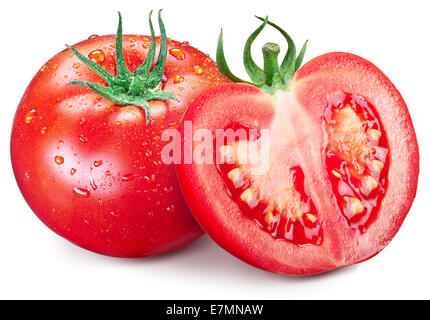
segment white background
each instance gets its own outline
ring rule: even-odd
[[[245,299],[357,298],[362,299],[385,298],[430,298],[429,199],[430,182],[429,163],[430,125],[429,87],[430,62],[429,20],[430,5],[428,1],[357,1],[304,1],[231,1],[142,1],[2,1],[0,27],[2,34],[0,55],[1,71],[0,82],[2,113],[0,120],[0,298],[61,298],[202,299],[210,298]],[[300,278],[277,275],[256,269],[238,260],[218,247],[206,236],[178,251],[162,256],[137,260],[117,259],[94,254],[72,245],[45,227],[31,211],[21,196],[14,179],[10,163],[9,148],[10,131],[15,110],[27,85],[35,73],[51,56],[64,49],[64,43],[77,43],[92,34],[116,33],[118,9],[123,13],[124,33],[148,34],[147,15],[149,9],[164,8],[164,18],[169,38],[188,42],[214,57],[219,28],[224,27],[225,51],[231,68],[240,76],[245,77],[241,61],[242,49],[246,38],[259,24],[254,15],[269,15],[270,19],[285,28],[300,47],[306,39],[310,39],[305,61],[329,51],[347,51],[363,56],[381,68],[399,89],[408,105],[417,132],[421,156],[421,170],[418,193],[413,206],[400,231],[388,247],[376,257],[366,262],[322,275]],[[285,44],[276,32],[267,28],[256,43],[254,53],[256,60],[260,61],[260,47],[264,42],[275,41],[285,48]]]

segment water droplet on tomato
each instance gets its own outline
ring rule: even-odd
[[[103,204],[103,203],[102,199],[98,199],[97,201],[100,206],[104,205]]]
[[[73,189],[74,194],[78,197],[81,198],[88,198],[90,197],[90,193],[87,189],[83,188],[75,187]]]
[[[179,75],[178,75],[174,77],[173,82],[176,83],[180,83],[184,81],[184,77],[183,77]]]
[[[127,174],[126,174],[122,176],[121,177],[122,180],[128,182],[126,181],[130,181],[134,179],[134,175],[131,173]]]
[[[111,170],[110,172],[109,170],[105,172],[106,176],[111,176]]]
[[[89,53],[88,58],[96,62],[97,63],[101,63],[105,61],[105,54],[103,50],[97,49]]]
[[[79,140],[84,143],[88,142],[88,138],[81,134],[79,137]]]
[[[174,129],[177,129],[178,128],[178,124],[175,122],[171,123],[169,123],[168,126]]]
[[[74,63],[73,66],[73,68],[79,68],[80,66],[80,64],[78,63]]]
[[[64,158],[61,156],[55,156],[54,160],[57,165],[62,165],[64,162]]]
[[[93,176],[90,176],[89,179],[90,184],[92,188],[94,191],[97,190],[98,186],[96,184]]]
[[[144,176],[144,180],[149,183],[150,182],[155,182],[155,175],[153,174],[150,176]]]
[[[47,66],[45,65],[41,67],[40,71],[43,72],[47,69]]]
[[[36,111],[34,109],[32,110],[26,114],[25,118],[25,122],[28,124],[33,120],[36,115]]]
[[[45,128],[44,126],[41,130],[41,134],[43,135],[46,134],[47,130],[46,126]]]
[[[91,35],[87,38],[90,39],[91,39],[99,37],[99,35],[94,34],[92,35]]]
[[[74,168],[73,167],[70,171],[70,174],[73,176],[76,172],[77,170]]]
[[[182,45],[188,46],[191,44],[187,41],[185,41],[181,43],[184,44]]]
[[[143,48],[148,48],[149,47],[149,43],[144,43],[142,44]]]
[[[185,54],[181,49],[175,48],[173,48],[169,50],[169,53],[177,59],[180,60],[184,60],[185,58]]]
[[[154,160],[153,163],[155,166],[160,167],[162,166],[162,161],[160,160],[156,161],[158,160]]]
[[[165,187],[164,190],[166,193],[169,193],[173,191],[173,187],[171,186],[169,187]]]
[[[193,67],[195,73],[197,74],[201,74],[203,71],[203,69],[198,65],[197,65]]]
[[[101,160],[98,160],[94,161],[94,166],[96,167],[100,167],[103,163],[103,161]]]

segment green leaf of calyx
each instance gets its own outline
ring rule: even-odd
[[[241,79],[240,78],[235,76],[230,70],[226,61],[225,54],[224,56],[223,41],[223,31],[221,28],[220,34],[218,40],[216,55],[216,60],[218,68],[219,71],[228,78],[234,82],[251,84],[251,83]]]
[[[247,72],[252,81],[255,85],[260,86],[265,83],[265,75],[263,70],[259,67],[257,65],[254,61],[251,54],[251,47],[256,38],[261,32],[268,23],[268,16],[264,20],[263,24],[258,27],[248,38],[246,42],[244,47],[243,58],[244,65]]]

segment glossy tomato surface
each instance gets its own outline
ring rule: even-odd
[[[299,275],[314,274],[357,263],[372,257],[383,249],[398,231],[412,204],[416,192],[419,169],[418,146],[412,122],[405,103],[397,89],[378,68],[363,58],[348,53],[330,53],[311,60],[298,71],[286,90],[280,90],[272,95],[248,84],[229,84],[212,89],[196,99],[185,114],[181,129],[184,147],[188,144],[201,151],[201,140],[187,136],[187,125],[195,135],[200,129],[209,130],[213,139],[213,163],[195,161],[177,165],[178,176],[183,192],[192,212],[204,230],[221,246],[239,258],[257,267],[277,273]],[[219,138],[219,129],[236,131],[234,139],[227,140],[225,133]],[[245,155],[245,161],[240,161],[240,157]],[[237,133],[240,128],[243,134]]]
[[[163,90],[172,92],[178,100],[150,101],[151,117],[146,125],[144,109],[136,106],[118,106],[86,88],[68,84],[71,80],[92,81],[106,86],[102,79],[67,49],[59,53],[43,65],[29,85],[19,105],[15,116],[11,140],[11,155],[14,172],[19,186],[25,199],[36,214],[47,226],[63,237],[82,247],[101,254],[122,257],[143,257],[162,253],[181,247],[203,234],[187,208],[177,182],[174,165],[162,163],[160,153],[166,142],[161,140],[162,132],[168,128],[177,128],[185,110],[194,98],[205,90],[228,81],[218,71],[214,62],[206,55],[186,43],[181,43],[168,39],[168,52],[162,85]],[[84,55],[96,62],[112,75],[116,75],[115,50],[115,35],[95,36],[73,46]],[[145,61],[151,39],[147,36],[123,35],[124,61],[131,72]],[[157,37],[157,58],[160,41]]]

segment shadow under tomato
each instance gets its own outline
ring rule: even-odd
[[[214,243],[207,235],[204,235],[186,246],[165,254],[143,258],[118,258],[105,256],[85,250],[69,243],[66,244],[63,240],[58,240],[63,244],[60,250],[62,254],[71,255],[79,255],[81,260],[85,255],[88,258],[85,263],[107,264],[111,265],[128,267],[142,267],[142,272],[152,272],[151,269],[156,269],[158,274],[166,273],[167,274],[174,272],[176,276],[190,277],[195,278],[218,278],[224,281],[237,282],[250,281],[254,283],[259,282],[282,284],[289,283],[307,283],[313,281],[324,281],[332,277],[339,276],[345,273],[354,273],[356,269],[356,265],[346,267],[319,274],[308,276],[289,276],[270,272],[259,269],[248,264],[235,257]]]
[[[165,267],[170,270],[174,269],[176,274],[182,274],[185,276],[189,274],[193,275],[217,277],[217,276],[224,277],[228,275],[231,278],[239,277],[243,279],[248,277],[254,281],[258,278],[267,280],[268,279],[276,281],[285,281],[304,282],[327,278],[348,272],[353,272],[356,266],[350,266],[337,269],[327,272],[309,276],[289,276],[270,272],[259,269],[248,264],[235,257],[215,244],[206,234],[204,236],[184,247],[165,254],[139,259],[128,259],[127,263],[148,265],[155,264],[162,268]]]

